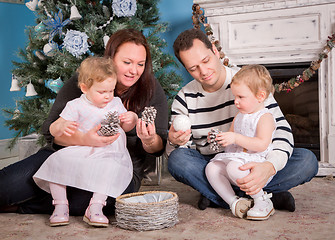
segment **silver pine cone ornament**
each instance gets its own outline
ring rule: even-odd
[[[209,137],[210,141],[209,139],[210,146],[209,144],[210,149],[211,149],[216,152],[221,152],[223,149],[223,147],[219,144],[218,143],[215,139],[218,133],[219,135],[220,131],[217,129],[211,129],[211,131],[209,133]]]
[[[154,123],[157,113],[157,110],[152,106],[148,107],[145,107],[142,113],[142,118],[141,116],[142,121],[143,121],[147,124]]]
[[[113,112],[110,112],[106,114],[105,118],[101,123],[101,127],[98,131],[97,133],[101,136],[112,136],[118,133],[119,127],[120,127],[119,123],[120,123],[117,110]]]

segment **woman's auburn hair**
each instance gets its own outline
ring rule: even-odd
[[[125,92],[118,96],[115,91],[116,96],[120,97],[127,110],[133,111],[136,113],[140,113],[149,103],[153,95],[155,87],[155,79],[152,68],[152,62],[151,58],[150,49],[146,39],[144,35],[140,31],[133,29],[122,29],[112,34],[106,46],[104,56],[113,59],[119,48],[122,44],[130,42],[140,45],[144,46],[146,53],[146,57],[145,68],[141,76],[138,81]]]

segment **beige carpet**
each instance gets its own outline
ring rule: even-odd
[[[48,227],[48,215],[0,214],[0,240],[53,240],[57,239],[76,240],[96,239],[105,240],[146,239],[175,240],[182,239],[186,240],[243,239],[276,239],[283,240],[291,239],[298,240],[309,239],[328,240],[335,239],[335,181],[331,178],[315,178],[309,183],[291,190],[296,200],[296,211],[293,213],[285,211],[277,211],[269,220],[260,222],[256,221],[250,221],[233,217],[229,210],[209,208],[203,211],[198,210],[196,206],[199,194],[189,187],[177,182],[170,177],[165,177],[160,186],[145,186],[140,189],[144,191],[153,190],[163,190],[176,192],[180,198],[179,205],[179,223],[173,227],[161,230],[139,232],[120,229],[116,226],[114,218],[110,219],[112,223],[108,228],[93,228],[84,223],[81,217],[70,217],[70,225],[62,227]]]

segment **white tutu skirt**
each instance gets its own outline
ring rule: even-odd
[[[215,157],[210,161],[221,161],[228,162],[233,160],[234,161],[241,162],[239,163],[245,164],[249,162],[262,162],[266,161],[265,157],[262,156],[254,153],[253,154],[242,152],[229,152],[225,153],[219,153],[215,155]]]
[[[243,152],[230,152],[226,153],[220,153],[216,155],[215,156],[215,157],[210,160],[213,161],[221,161],[225,163],[226,164],[231,161],[235,161],[240,163],[243,165],[250,162],[258,162],[260,163],[266,161],[266,158],[263,156],[259,154],[255,153],[252,154]],[[271,176],[268,180],[265,186],[273,179],[273,176]]]
[[[115,198],[122,194],[129,184],[132,178],[133,172],[132,162],[125,145],[125,136],[120,135],[118,139],[110,145],[103,147],[73,146],[67,147],[60,150],[51,155],[43,164],[33,177],[37,185],[45,191],[50,192],[49,186],[49,182],[51,182],[67,186],[70,186],[89,191],[104,194]]]

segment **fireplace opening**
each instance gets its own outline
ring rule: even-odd
[[[318,85],[318,73],[316,72],[311,78],[292,90],[291,92],[285,92],[275,93],[274,96],[280,107],[285,117],[291,126],[294,138],[294,142],[295,147],[300,147],[309,149],[314,152],[314,153],[320,162],[320,142],[319,119],[319,108]],[[273,84],[279,84],[299,75],[302,75],[303,71],[309,67],[311,63],[289,63],[285,64],[263,64],[269,71],[273,79]]]

